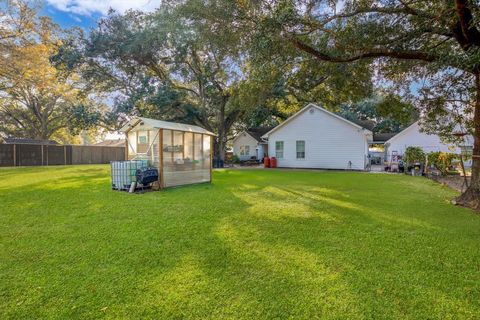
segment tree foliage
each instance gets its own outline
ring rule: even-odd
[[[443,175],[447,175],[449,170],[453,165],[454,160],[458,160],[458,155],[454,154],[455,153],[439,152],[431,152],[427,154],[428,164],[440,170]]]
[[[410,146],[406,148],[406,149],[403,156],[403,159],[407,165],[408,166],[413,165],[416,163],[420,163],[424,164],[426,159],[425,154],[425,153],[421,147],[411,146]]]
[[[58,58],[61,64],[82,72],[83,76],[96,86],[117,94],[113,111],[118,115],[139,115],[174,121],[196,124],[216,133],[216,155],[223,159],[226,142],[233,126],[249,112],[258,107],[263,107],[268,110],[266,101],[272,90],[255,86],[253,82],[248,80],[251,72],[242,50],[238,49],[238,44],[226,39],[221,42],[213,35],[214,31],[206,28],[204,23],[190,19],[185,9],[165,3],[157,12],[150,14],[133,11],[122,14],[111,12],[83,42],[77,43],[73,42],[63,48]],[[252,91],[258,92],[258,96],[254,97]]]
[[[83,108],[92,107],[92,102],[85,94],[82,87],[82,80],[76,73],[55,68],[50,61],[50,57],[56,53],[61,43],[61,29],[47,18],[38,16],[35,10],[22,2],[9,2],[6,7],[2,8],[0,15],[11,24],[12,28],[0,28],[0,131],[2,135],[9,136],[48,139],[56,134],[60,137],[64,136],[67,128],[73,133],[78,133],[78,129],[89,127],[85,122],[83,126],[72,126],[76,119],[74,110],[78,108],[79,103],[83,104]]]
[[[349,104],[344,104],[340,105],[338,112],[340,115],[352,121],[370,121],[373,125],[373,132],[378,133],[392,133],[399,132],[418,119],[418,110],[412,105],[402,101],[397,95],[376,95],[371,98],[368,98],[358,102]]]

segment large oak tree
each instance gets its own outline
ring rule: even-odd
[[[70,46],[65,46],[59,60],[64,64],[82,72],[83,77],[95,86],[116,95],[113,108],[115,114],[126,116],[136,114],[174,121],[196,124],[216,133],[215,146],[215,156],[223,160],[227,136],[233,125],[249,106],[238,105],[234,96],[238,95],[239,85],[247,71],[241,67],[241,57],[232,45],[215,43],[208,36],[208,30],[203,30],[203,26],[188,20],[185,16],[178,14],[174,7],[165,4],[156,12],[150,14],[132,11],[122,14],[112,12],[105,18],[100,21],[96,29],[91,31],[87,38]]]
[[[0,134],[6,136],[44,139],[55,138],[71,138],[71,133],[78,133],[77,129],[88,127],[84,118],[79,117],[79,110],[92,110],[93,102],[87,97],[82,79],[73,71],[57,69],[51,62],[51,57],[57,53],[62,41],[62,30],[48,18],[39,16],[36,10],[27,3],[17,1],[8,2],[0,8],[0,18],[3,22],[0,26]]]

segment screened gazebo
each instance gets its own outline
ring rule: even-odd
[[[198,126],[169,122],[158,120],[138,117],[133,119],[126,124],[120,131],[124,132],[126,139],[126,159],[131,160],[147,160],[149,165],[158,168],[160,189],[161,188],[206,182],[211,182],[212,154],[212,146],[214,134]]]

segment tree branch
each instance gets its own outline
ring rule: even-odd
[[[419,51],[409,50],[396,50],[385,48],[373,48],[369,49],[364,52],[347,56],[334,56],[320,51],[294,37],[289,37],[288,40],[292,45],[301,50],[312,55],[322,61],[338,63],[342,63],[351,62],[363,59],[372,58],[388,57],[405,60],[416,60],[428,62],[436,61],[439,58],[431,54]]]
[[[413,15],[417,16],[421,15],[432,19],[436,17],[423,11],[417,10],[409,6],[407,6],[403,1],[402,3],[404,7],[380,7],[376,6],[360,8],[354,11],[348,13],[340,14],[336,14],[321,21],[321,24],[324,25],[336,20],[341,19],[354,17],[358,15],[372,13],[379,13],[393,15],[405,14],[406,15]]]
[[[466,0],[455,0],[455,7],[458,19],[458,22],[455,29],[458,33],[460,30],[463,36],[457,35],[460,39],[463,49],[468,49],[473,45],[480,46],[480,34],[479,30],[475,26],[473,20],[473,16],[471,11]]]

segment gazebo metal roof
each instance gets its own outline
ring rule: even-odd
[[[143,124],[149,127],[157,129],[163,129],[181,131],[188,132],[205,134],[214,136],[215,134],[205,129],[198,126],[187,124],[178,123],[159,120],[148,118],[140,117],[136,117],[132,119],[119,130],[122,132],[127,132],[139,124],[143,122]]]

